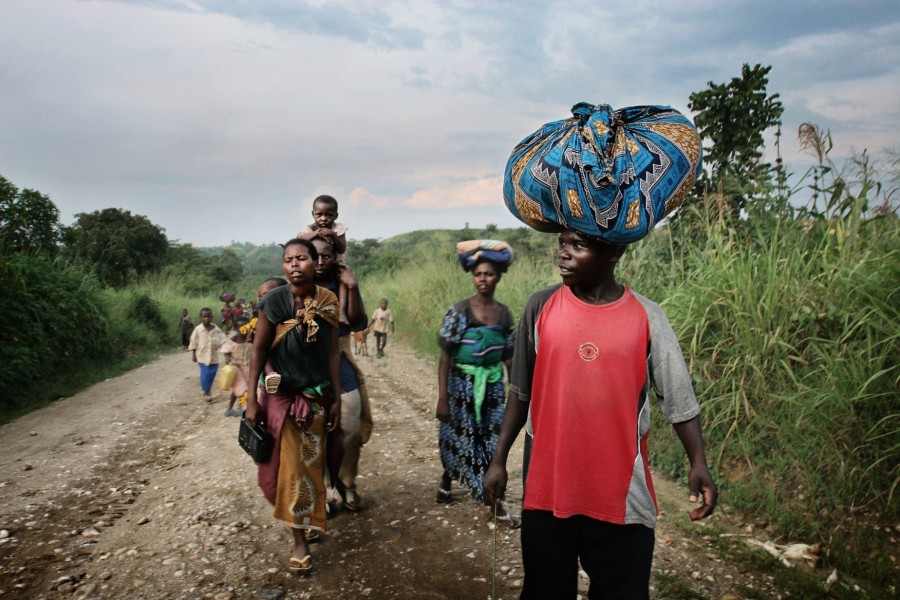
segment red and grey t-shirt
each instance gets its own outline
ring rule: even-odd
[[[566,286],[558,285],[538,292],[530,298],[520,324],[511,377],[511,388],[523,400],[530,401],[530,424],[534,437],[523,509],[549,510],[560,519],[580,514],[610,523],[655,525],[657,508],[648,465],[646,443],[650,425],[648,390],[653,386],[662,409],[671,422],[687,421],[700,413],[680,347],[661,308],[627,288],[620,300],[596,306],[579,300]]]

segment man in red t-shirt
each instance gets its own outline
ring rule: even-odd
[[[519,326],[505,417],[494,458],[484,480],[485,493],[496,503],[503,497],[507,481],[506,460],[519,431],[529,422],[532,438],[522,517],[522,547],[525,576],[522,599],[576,597],[578,560],[591,579],[589,597],[648,598],[657,506],[647,459],[647,437],[650,425],[648,393],[652,386],[662,409],[681,440],[690,461],[690,501],[702,503],[690,513],[693,521],[711,515],[717,501],[717,491],[706,464],[697,404],[679,345],[660,307],[616,281],[614,270],[626,246],[611,245],[569,229],[559,235],[558,261],[563,283],[540,291],[529,299]]]

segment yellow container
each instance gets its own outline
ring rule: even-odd
[[[237,370],[234,365],[229,364],[220,368],[218,372],[218,377],[219,389],[222,391],[230,391],[235,379]]]

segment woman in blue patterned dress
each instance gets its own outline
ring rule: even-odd
[[[515,338],[514,320],[508,308],[494,299],[495,288],[512,259],[511,251],[504,254],[480,252],[468,257],[459,256],[463,268],[472,274],[476,294],[451,306],[444,317],[438,340],[441,351],[439,367],[439,395],[435,415],[441,423],[439,429],[439,449],[444,470],[436,498],[438,503],[449,503],[451,499],[451,484],[454,479],[468,489],[475,500],[486,502],[483,492],[482,480],[493,456],[505,410],[504,364],[509,369]],[[506,517],[505,510],[497,514]]]

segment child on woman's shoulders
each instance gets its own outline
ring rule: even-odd
[[[345,267],[344,261],[347,245],[346,238],[347,226],[341,223],[336,222],[338,215],[338,201],[330,195],[320,195],[314,199],[312,209],[313,223],[306,226],[297,234],[298,238],[312,241],[316,238],[320,238],[330,243],[334,247],[335,259],[339,270]],[[338,292],[338,297],[340,309],[339,321],[341,325],[349,325],[349,321],[346,315],[347,291],[345,287],[341,286]]]
[[[327,195],[321,195],[314,199],[312,209],[313,223],[305,226],[297,235],[298,238],[311,241],[317,237],[324,239],[333,245],[335,249],[337,262],[343,261],[347,246],[346,239],[347,226],[341,223],[336,222],[338,215],[338,202],[334,197]]]

